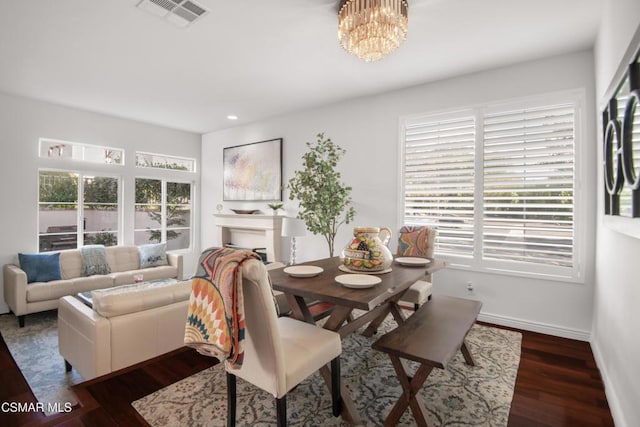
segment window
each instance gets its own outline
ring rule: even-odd
[[[580,275],[579,251],[576,231],[580,222],[575,191],[579,168],[576,159],[576,128],[581,103],[579,95],[574,92],[548,98],[484,106],[447,114],[432,115],[405,119],[403,129],[403,203],[404,223],[433,225],[437,228],[436,253],[458,265],[484,271],[505,272],[576,280]]]
[[[474,198],[475,118],[471,112],[462,112],[454,117],[434,117],[429,120],[419,120],[406,124],[405,130],[404,169],[404,221],[407,225],[424,223],[437,226],[438,230],[437,245],[438,253],[464,257],[472,257],[474,246]]]
[[[150,243],[166,242],[168,250],[186,249],[190,247],[191,231],[191,184],[157,179],[137,178],[135,182],[135,245]]]
[[[118,207],[119,185],[119,180],[113,177],[95,176],[72,172],[40,171],[39,178],[39,251],[43,252],[76,248],[81,244],[102,244],[106,246],[116,245],[118,241],[118,223],[119,211]]]
[[[195,160],[188,158],[141,152],[136,152],[136,167],[158,168],[163,169],[181,170],[191,172],[195,172]]]
[[[95,163],[116,164],[123,164],[124,160],[124,152],[122,149],[71,142],[51,139],[41,138],[39,154],[41,158],[48,158],[69,159]]]

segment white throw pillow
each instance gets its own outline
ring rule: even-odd
[[[157,244],[153,244],[143,245],[139,246],[140,262],[140,267],[143,268],[153,267],[165,265],[169,265],[168,264],[166,253],[166,243],[161,243]]]

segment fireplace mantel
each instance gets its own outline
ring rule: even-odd
[[[282,216],[268,215],[242,214],[215,214],[219,243],[223,246],[230,243],[236,245],[249,248],[265,248],[267,255],[267,261],[272,262],[281,260],[281,242]]]

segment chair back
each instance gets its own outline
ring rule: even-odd
[[[269,277],[266,269],[263,263],[254,258],[243,263],[241,270],[244,303],[245,321],[244,359],[241,369],[233,369],[225,362],[225,367],[227,371],[251,383],[275,396],[279,396],[286,393],[286,382],[283,350],[278,325],[278,317]]]
[[[397,252],[397,256],[431,258],[433,258],[434,249],[435,247],[436,229],[428,226],[402,226],[399,233]]]

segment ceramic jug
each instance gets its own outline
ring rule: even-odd
[[[393,260],[392,254],[387,246],[391,238],[392,234],[390,229],[386,227],[355,227],[353,231],[354,237],[343,250],[341,254],[341,259],[344,266],[353,271],[366,272],[373,272],[385,270],[390,267]]]

